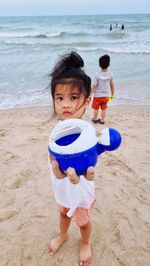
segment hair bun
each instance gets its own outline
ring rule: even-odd
[[[70,53],[70,54],[68,62],[68,66],[69,65],[75,68],[79,68],[84,66],[84,62],[81,56],[77,53],[73,51]]]

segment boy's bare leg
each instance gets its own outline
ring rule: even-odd
[[[91,223],[89,222],[84,226],[80,227],[81,237],[80,247],[79,260],[79,265],[82,266],[86,266],[90,264],[92,259],[91,248],[90,244],[89,240],[90,242],[91,227]]]
[[[97,120],[98,112],[98,110],[94,109],[94,120]]]
[[[48,250],[52,256],[53,255],[54,255],[59,248],[67,239],[67,232],[71,222],[71,218],[67,217],[67,215],[63,214],[60,213],[60,232],[57,236],[52,239],[52,240],[48,245]]]
[[[106,113],[106,109],[104,110],[102,110],[101,113],[101,122],[105,122]]]

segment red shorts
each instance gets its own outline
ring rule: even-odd
[[[79,227],[86,225],[90,220],[95,201],[94,201],[88,209],[82,208],[80,207],[75,210],[72,217],[73,219]],[[62,214],[66,215],[67,213],[70,209],[62,206],[58,204],[57,204],[59,212]]]
[[[109,99],[109,97],[95,97],[93,98],[92,107],[93,109],[98,110],[100,108],[103,110],[107,109],[107,103]]]

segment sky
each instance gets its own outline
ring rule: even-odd
[[[103,14],[125,14],[146,13],[150,13],[150,0],[0,0],[0,16],[30,16],[35,15],[33,16],[40,15],[74,15]]]

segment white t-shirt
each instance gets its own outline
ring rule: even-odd
[[[95,75],[93,83],[96,87],[96,91],[94,93],[94,97],[109,97],[110,91],[111,90],[110,85],[110,81],[114,80],[113,79],[113,76],[111,72],[107,71],[105,72],[99,71],[101,72],[97,72]]]
[[[50,165],[50,175],[55,198],[56,202],[62,206],[70,209],[67,214],[68,217],[72,217],[73,213],[77,207],[85,208],[89,208],[94,201],[95,199],[95,190],[94,181],[88,181],[84,176],[80,175],[80,180],[78,184],[72,184],[67,176],[65,178],[61,179],[57,179],[54,174],[52,168],[51,163]]]

